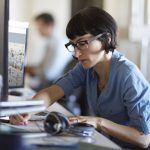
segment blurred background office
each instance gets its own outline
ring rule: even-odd
[[[110,13],[116,20],[119,28],[118,35],[118,50],[125,54],[127,58],[134,62],[140,69],[148,81],[150,82],[150,70],[148,64],[148,59],[150,56],[150,48],[149,50],[150,42],[150,0],[20,0],[10,0],[10,20],[23,21],[30,23],[31,32],[29,32],[28,40],[28,44],[27,55],[28,56],[27,63],[28,66],[38,66],[42,61],[44,57],[44,53],[45,53],[44,49],[46,41],[44,38],[37,34],[33,27],[33,20],[38,14],[46,12],[52,14],[55,20],[55,27],[57,28],[60,35],[65,38],[65,29],[68,22],[72,15],[76,13],[79,10],[85,7],[90,6],[96,6],[104,9]],[[54,80],[66,71],[67,66],[69,70],[69,67],[74,65],[74,63],[70,64],[68,63],[73,61],[68,61],[63,68],[64,70],[59,73],[51,80]],[[26,84],[31,87],[35,83],[27,76]],[[69,55],[70,55],[63,46],[61,51]],[[83,113],[81,114],[87,113],[82,110],[82,112],[77,109],[75,113]],[[86,107],[84,102],[80,104],[82,107]],[[68,56],[63,57],[63,53],[61,53],[63,59]],[[73,97],[70,98],[74,101]],[[56,66],[55,69],[59,69]],[[27,82],[31,80],[33,82]],[[71,56],[69,59],[71,60]]]
[[[52,84],[54,80],[59,77],[63,74],[68,70],[68,65],[73,59],[71,55],[68,55],[68,53],[65,49],[64,45],[67,43],[67,39],[65,35],[62,35],[58,29],[56,29],[54,17],[49,13],[40,13],[34,18],[32,23],[30,23],[29,30],[29,34],[28,43],[27,52],[28,60],[27,58],[26,74],[31,77],[28,83],[31,88],[37,91],[46,87],[47,87]],[[36,64],[34,58],[37,53],[41,55],[36,57],[40,58],[38,59]]]

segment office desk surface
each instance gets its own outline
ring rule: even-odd
[[[113,142],[107,138],[97,131],[95,131],[94,135],[91,137],[79,137],[73,136],[66,134],[59,135],[53,136],[51,136],[49,135],[44,132],[37,133],[27,132],[29,133],[23,132],[21,135],[24,137],[28,144],[37,145],[41,145],[45,148],[37,148],[40,150],[44,150],[47,145],[51,147],[48,148],[54,148],[54,143],[56,143],[56,145],[55,149],[61,148],[60,147],[64,149],[66,145],[67,149],[71,148],[68,146],[76,145],[80,145],[80,148],[77,149],[79,149],[87,147],[86,150],[91,149],[89,148],[99,149],[108,149],[120,150],[121,148]],[[10,131],[13,131],[10,129],[12,129],[11,125],[9,126],[8,126]],[[2,127],[2,123],[1,125],[1,129],[3,129]],[[3,127],[5,125],[4,123]],[[64,146],[59,146],[62,145]]]
[[[101,134],[99,132],[95,131],[94,135],[91,137],[84,137],[68,136],[68,134],[64,134],[60,135],[52,136],[47,135],[47,136],[32,138],[31,139],[27,138],[27,143],[34,145],[38,145],[41,147],[37,148],[41,150],[46,148],[46,147],[54,149],[62,148],[71,149],[85,149],[86,147],[86,150],[91,149],[89,148],[94,149],[92,148],[96,149],[97,148],[102,149],[106,150],[104,149],[120,150],[121,148],[117,145]]]
[[[115,149],[113,150],[121,149],[120,147],[107,138],[101,134],[99,132],[95,131],[94,140],[92,143],[82,143],[78,144],[80,145],[80,147],[79,149],[84,149],[88,150],[92,149],[107,150],[111,149],[111,150]],[[47,109],[50,111],[59,110],[59,111],[67,116],[73,115],[69,112],[59,104],[57,103],[56,103],[54,104]],[[58,149],[58,147],[56,148],[52,147],[46,148],[41,147],[43,148],[38,148],[38,150],[56,149]],[[11,96],[11,100],[18,100],[20,98],[18,96],[18,99],[16,97],[12,98]],[[83,142],[83,140],[79,140],[79,142]],[[69,149],[68,147],[67,149]]]
[[[116,150],[118,149],[104,147],[100,146],[93,145],[85,143],[79,143],[79,147],[77,148],[66,148],[68,150],[74,150],[72,149],[77,150]],[[50,150],[48,149],[53,150],[63,149],[64,150],[65,148],[52,147],[37,147],[36,150]]]
[[[65,135],[63,134],[64,135],[51,136],[45,133],[46,132],[34,133],[30,132],[30,133],[23,132],[21,135],[26,139],[28,144],[38,145],[42,145],[42,147],[38,147],[37,150],[46,150],[50,148],[51,149],[56,149],[65,148],[65,145],[69,145],[69,146],[76,145],[78,146],[79,144],[79,148],[77,149],[87,149],[85,150],[96,149],[104,150],[111,149],[118,150],[122,149],[120,147],[97,131],[95,131],[94,136],[93,134],[92,138],[82,137],[77,137]],[[12,129],[11,125],[10,125],[7,131],[13,131],[10,129]],[[58,143],[55,148],[53,147],[55,146],[53,143]],[[69,149],[74,149],[67,146],[66,146],[68,150]],[[52,143],[50,146],[51,147],[45,148],[51,143]],[[3,131],[2,124],[0,124],[1,128]],[[7,127],[5,126],[7,125],[3,124],[4,127]],[[64,144],[65,141],[68,144]],[[61,142],[63,146],[59,146],[61,145]],[[42,144],[38,144],[42,142]],[[76,149],[78,148],[73,148]],[[73,144],[70,144],[71,143]]]

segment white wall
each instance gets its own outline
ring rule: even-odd
[[[29,21],[30,7],[29,9],[30,4],[29,6],[31,0],[10,0],[10,11],[9,16],[10,14],[10,20],[21,21]]]
[[[112,15],[117,21],[117,23],[118,23],[120,27],[127,27],[129,24],[128,20],[129,22],[130,7],[130,0],[112,0],[114,1],[110,0],[104,0],[104,9]]]
[[[130,29],[131,21],[131,6],[132,0],[104,0],[104,9],[108,12],[114,17],[117,22],[119,28],[118,49],[120,51],[124,54],[140,68],[142,68],[141,64],[140,66],[141,57],[141,53],[142,49],[141,46],[141,42],[139,41],[131,41],[129,38],[129,33],[131,33],[129,29]],[[150,74],[149,67],[147,64],[147,73],[145,76],[150,83]],[[142,6],[140,5],[141,10],[138,9],[137,6],[134,5],[135,8],[139,10],[141,15],[142,15]],[[150,52],[148,51],[147,57],[149,58],[150,56]],[[134,37],[136,37],[137,36],[135,33]],[[135,24],[133,28],[135,29]],[[137,1],[135,0],[136,2],[134,3],[137,3]],[[140,37],[143,38],[141,35]],[[140,15],[137,16],[140,17]],[[144,2],[143,0],[142,2]],[[139,17],[138,19],[140,19]],[[139,35],[137,32],[138,35],[139,36]]]
[[[120,37],[124,37],[127,38],[128,34],[128,29],[130,22],[130,8],[131,0],[104,0],[104,9],[108,12],[114,17],[117,22],[119,29],[119,35]]]
[[[128,36],[128,32],[130,25],[130,18],[131,8],[130,3],[131,5],[131,0],[104,0],[104,9],[112,15],[116,21],[118,26],[118,30],[119,34],[118,39],[118,50],[122,52],[124,54],[131,60],[139,66],[140,66],[140,56],[139,44],[129,41]]]
[[[66,25],[69,19],[70,19],[71,9],[71,0],[10,0],[10,19],[13,20],[22,21],[26,21],[30,22],[34,17],[36,15],[42,12],[48,12],[53,14],[51,15],[54,15],[56,22],[56,23],[60,29],[64,34],[66,26]]]
[[[31,0],[33,1],[32,6],[34,6],[32,10],[31,9],[31,14],[33,15],[37,15],[35,14],[45,11],[52,13],[56,19],[56,23],[61,29],[61,30],[65,32],[66,24],[67,24],[69,19],[70,19],[71,9],[71,0],[43,0],[45,1],[41,0]]]

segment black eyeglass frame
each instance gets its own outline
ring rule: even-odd
[[[86,42],[88,46],[92,41],[96,40],[101,37],[102,35],[104,35],[105,33],[98,34],[97,36],[95,36],[88,39],[88,40],[79,41],[77,43],[74,43],[71,41],[65,44],[66,49],[70,52],[75,52],[75,47],[77,47],[79,50],[83,50],[78,47],[78,43],[80,43],[80,42]],[[68,48],[71,45],[74,47],[74,51],[69,50],[69,48]],[[107,34],[107,33],[106,33]]]

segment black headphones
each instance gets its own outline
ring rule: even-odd
[[[44,128],[46,132],[52,135],[54,135],[64,132],[62,131],[67,131],[68,133],[80,136],[92,136],[94,132],[95,129],[94,126],[91,125],[86,123],[76,123],[69,125],[69,121],[67,117],[63,114],[59,112],[50,112],[46,117],[44,121]]]

